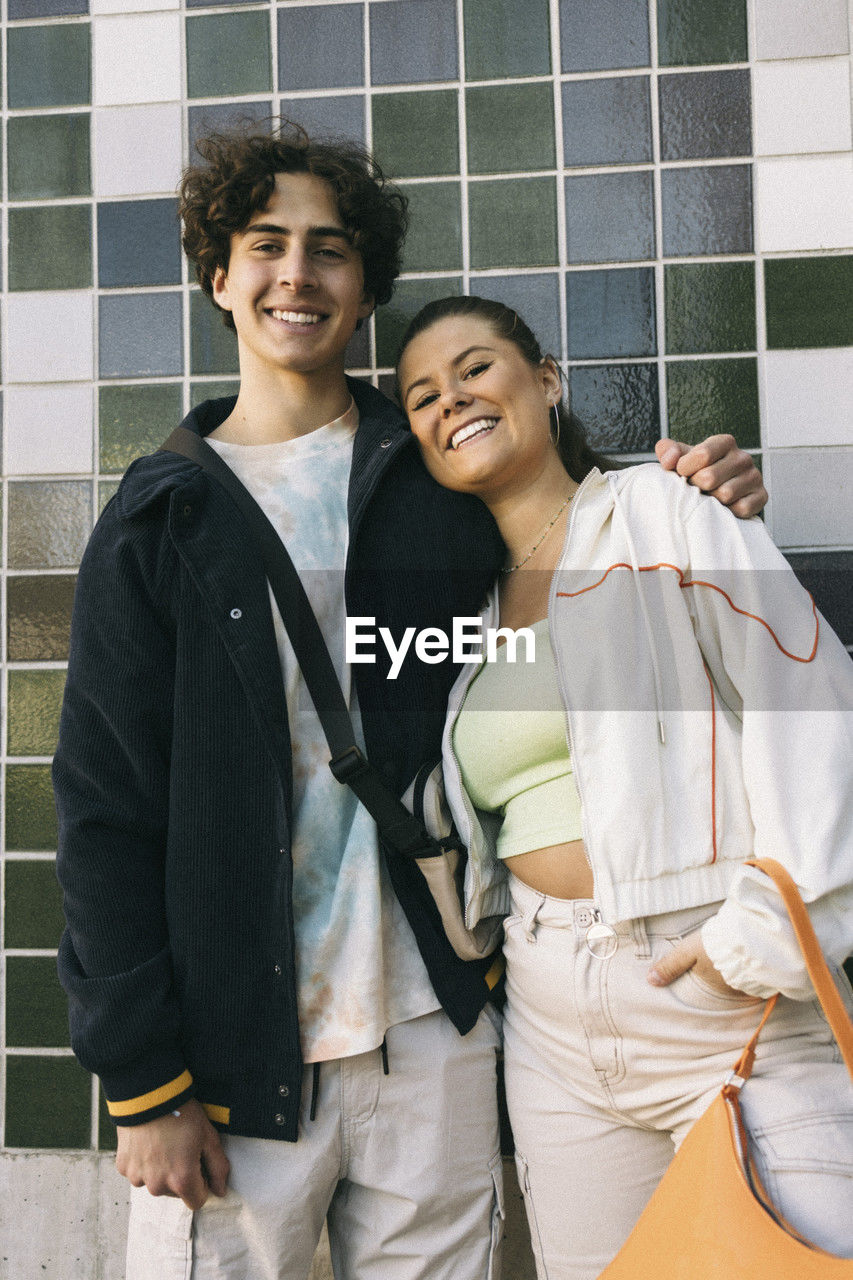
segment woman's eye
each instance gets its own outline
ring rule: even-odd
[[[416,401],[416,403],[411,407],[413,412],[426,407],[436,399],[436,393],[428,393]]]
[[[467,369],[464,375],[466,378],[475,377],[487,370],[490,366],[490,362],[484,362],[479,362]]]

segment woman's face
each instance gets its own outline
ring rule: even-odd
[[[533,366],[514,343],[498,336],[489,322],[479,317],[461,316],[444,318],[416,336],[405,349],[398,369],[402,403],[430,473],[445,487],[487,496],[528,480],[559,461],[550,439],[550,407],[559,400],[561,388],[558,373],[549,361]]]

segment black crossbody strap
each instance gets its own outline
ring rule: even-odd
[[[414,857],[437,856],[443,851],[402,803],[357,746],[352,721],[326,643],[291,557],[265,513],[228,465],[203,438],[184,427],[176,427],[160,449],[176,453],[198,464],[226,490],[241,512],[258,544],[268,581],[331,752],[330,769],[337,780],[349,786],[376,822],[381,835],[396,851]]]

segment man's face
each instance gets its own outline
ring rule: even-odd
[[[344,352],[358,321],[370,315],[373,300],[365,295],[362,260],[342,222],[332,187],[322,179],[306,173],[279,173],[269,203],[251,217],[246,227],[232,235],[228,269],[217,268],[213,282],[213,295],[218,305],[232,313],[238,336],[241,374],[277,370],[306,375],[343,374]]]

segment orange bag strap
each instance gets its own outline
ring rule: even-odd
[[[747,861],[746,865],[755,867],[769,876],[775,883],[789,916],[809,974],[819,1000],[839,1047],[850,1074],[853,1079],[853,1026],[822,952],[806,908],[795,883],[787,870],[774,859],[764,858]],[[768,1002],[759,1026],[735,1065],[733,1073],[742,1082],[748,1079],[753,1067],[757,1040],[779,997],[773,996]]]

